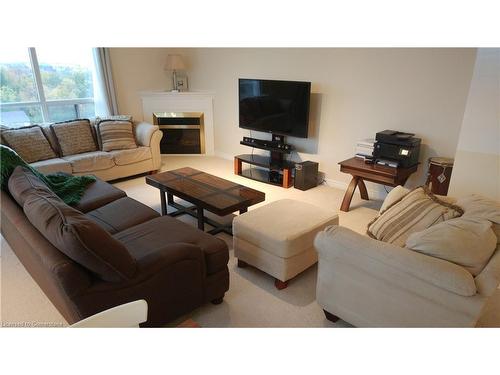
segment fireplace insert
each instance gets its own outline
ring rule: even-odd
[[[158,125],[163,134],[160,144],[160,150],[162,154],[200,154],[205,153],[204,131],[203,120],[203,112],[155,112],[153,115],[153,121],[155,125]]]

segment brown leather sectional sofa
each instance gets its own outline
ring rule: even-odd
[[[41,181],[25,168],[17,167],[9,181],[9,192],[1,190],[1,232],[20,260],[50,300],[70,324],[109,308],[138,299],[145,299],[149,304],[148,319],[144,326],[161,326],[207,302],[220,303],[229,286],[229,274],[227,265],[229,258],[227,245],[221,240],[171,217],[159,215],[156,211],[127,196],[125,192],[101,180],[97,180],[88,187],[78,206],[74,208],[67,206]]]

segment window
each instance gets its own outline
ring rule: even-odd
[[[91,49],[51,48],[25,48],[5,50],[0,51],[0,122],[5,125],[15,127],[34,123],[63,121],[78,118],[90,118],[95,116],[95,111],[93,95],[93,62]]]

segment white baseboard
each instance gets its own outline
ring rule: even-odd
[[[232,155],[218,151],[215,151],[214,156],[219,157],[223,159],[229,160],[233,160],[234,159],[234,155]]]

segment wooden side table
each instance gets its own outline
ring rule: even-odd
[[[359,187],[361,198],[365,200],[369,200],[367,190],[364,181],[368,181],[394,187],[400,185],[404,185],[411,174],[417,171],[418,165],[407,168],[395,168],[374,164],[368,164],[358,158],[353,157],[339,163],[341,172],[352,174],[353,177],[344,196],[340,210],[343,211],[348,212],[352,198],[356,188]]]

